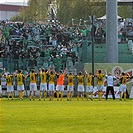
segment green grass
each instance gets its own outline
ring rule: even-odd
[[[48,99],[45,101],[38,101],[38,99],[35,100],[37,101],[29,101],[29,99],[24,99],[24,101],[20,101],[17,99],[8,101],[5,97],[0,102],[0,118],[1,122],[0,133],[131,133],[133,132],[132,115],[132,100],[128,99],[126,100],[128,101],[119,101],[117,98],[114,102],[111,98],[107,101],[106,102],[103,98],[103,101],[99,101],[95,98],[94,101],[77,101],[74,97],[73,101],[66,101],[66,98],[63,99],[63,101],[52,101],[48,101]]]

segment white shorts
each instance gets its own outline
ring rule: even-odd
[[[1,81],[1,85],[4,86],[6,86],[6,82]]]
[[[17,85],[17,90],[20,91],[24,90],[24,85]]]
[[[67,91],[73,92],[74,88],[74,86],[67,86]]]
[[[37,84],[35,83],[30,83],[30,91],[36,91],[37,89]]]
[[[40,86],[40,91],[47,91],[47,83],[41,83]]]
[[[64,85],[57,85],[56,88],[57,91],[64,91]]]
[[[87,93],[92,92],[93,92],[93,86],[86,86],[86,91]]]
[[[97,90],[100,91],[101,91],[105,88],[104,87],[102,84],[101,86],[97,86]]]
[[[49,91],[55,91],[55,85],[53,84],[49,84]]]
[[[0,84],[0,93],[2,93],[2,86]]]
[[[7,92],[14,92],[14,90],[13,86],[7,86]]]
[[[78,90],[76,91],[80,92],[84,92],[84,86],[82,85],[78,85]]]
[[[121,84],[119,88],[119,91],[122,92],[126,92],[126,85],[125,84]]]

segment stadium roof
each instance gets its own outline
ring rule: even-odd
[[[2,3],[2,1],[0,4],[9,5],[24,6],[27,6],[27,3],[15,2],[6,2]]]
[[[133,6],[133,0],[117,0],[118,4],[118,6]],[[105,0],[105,2],[99,2],[98,6],[99,5],[100,6],[104,6],[102,5],[106,6],[106,1],[108,0]]]
[[[133,0],[116,0],[119,2],[133,2]]]

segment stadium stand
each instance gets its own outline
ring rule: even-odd
[[[91,24],[86,25],[85,23],[83,24],[75,25],[73,22],[71,27],[67,26],[68,25],[63,25],[55,21],[44,22],[44,24],[34,23],[36,22],[28,23],[18,22],[0,21],[0,61],[1,61],[0,65],[0,69],[7,68],[11,72],[19,68],[25,71],[29,71],[31,67],[37,70],[41,67],[48,69],[48,66],[55,66],[57,73],[61,69],[67,67],[69,71],[74,71],[74,66],[78,61],[78,63],[85,62],[92,63],[92,53],[91,36],[94,35],[94,48],[95,56],[94,54],[95,63],[105,63],[106,44],[105,46],[106,36],[106,30],[104,22],[100,22],[98,21],[94,24],[95,34],[92,34],[91,28]],[[132,63],[133,61],[132,57],[133,49],[133,41],[131,29],[132,27],[131,23],[126,22],[126,29],[123,30],[123,25],[119,22],[119,29],[118,33],[119,43],[118,47],[119,51],[119,63]],[[122,32],[126,30],[126,36]],[[86,53],[88,55],[83,55]]]

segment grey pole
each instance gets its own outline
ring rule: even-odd
[[[94,16],[90,17],[92,18],[92,73],[94,76]],[[94,79],[93,77],[92,84],[93,82],[93,88],[94,86]]]
[[[118,63],[118,32],[117,28],[118,30],[117,25],[117,0],[106,0],[106,63]]]

